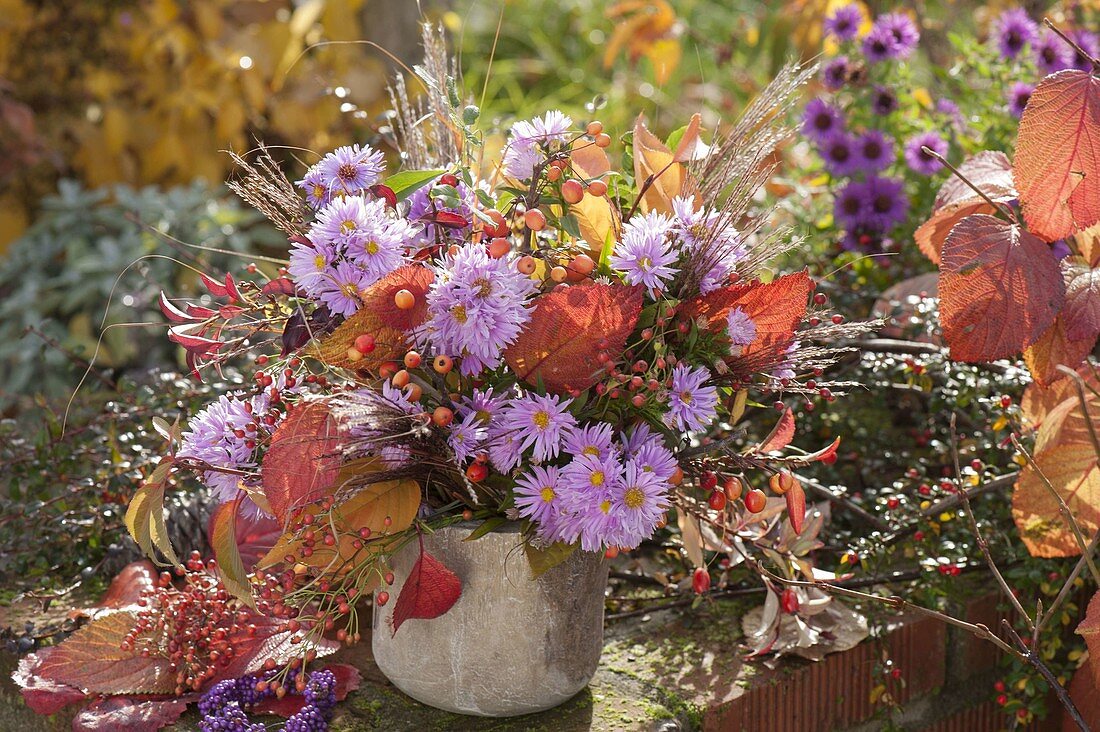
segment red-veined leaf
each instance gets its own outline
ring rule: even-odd
[[[23,657],[19,661],[16,669],[11,678],[20,689],[25,702],[36,714],[51,715],[72,704],[85,700],[88,696],[79,689],[39,675],[37,670],[43,658],[48,656],[55,651],[56,647],[50,647]]]
[[[78,611],[82,614],[90,614],[94,616],[97,609],[109,609],[113,610],[125,608],[135,604],[141,599],[143,591],[154,588],[157,578],[156,567],[148,559],[127,564],[114,578],[97,605],[90,611]]]
[[[605,365],[597,360],[600,350],[598,344],[601,339],[607,340],[606,351],[613,361],[617,360],[637,322],[642,304],[642,289],[623,285],[587,282],[577,285],[556,288],[536,299],[529,325],[505,352],[505,359],[517,376],[531,384],[542,382],[549,391],[557,393],[586,389],[597,381]]]
[[[1042,80],[1031,95],[1022,117],[1017,138],[1015,161],[1015,178],[1024,217],[1031,231],[1049,241],[1065,237],[1100,221],[1100,79],[1086,71],[1067,69],[1051,75]]]
[[[279,295],[292,296],[297,292],[294,284],[289,278],[283,277],[279,277],[264,284],[261,290],[262,294],[272,296]]]
[[[274,514],[280,522],[285,524],[290,511],[322,498],[327,495],[338,474],[340,461],[337,425],[331,415],[328,406],[321,402],[314,401],[300,403],[291,407],[283,421],[276,430],[262,461],[263,489]]]
[[[1066,325],[1066,337],[1071,341],[1087,340],[1094,343],[1100,332],[1100,270],[1090,268],[1082,259],[1075,257],[1066,257],[1061,263],[1066,289],[1066,300],[1061,315]]]
[[[456,575],[421,547],[421,551],[408,576],[396,601],[391,622],[394,635],[404,622],[411,619],[431,619],[443,615],[457,602],[461,594],[461,583]]]
[[[223,297],[227,295],[228,291],[225,285],[206,275],[200,273],[200,277],[203,284],[210,293],[216,297]]]
[[[768,436],[758,447],[758,452],[766,452],[782,450],[790,443],[794,436],[796,423],[793,412],[790,408],[786,408]]]
[[[801,534],[805,518],[806,506],[805,493],[800,481],[795,480],[792,485],[784,495],[785,499],[790,523],[795,534]]]
[[[1072,341],[1066,336],[1064,319],[1060,314],[1051,326],[1042,334],[1038,340],[1023,351],[1024,359],[1033,378],[1037,382],[1045,386],[1051,384],[1065,376],[1057,367],[1062,365],[1075,370],[1092,349],[1093,343],[1088,340]]]
[[[1057,261],[1046,243],[1018,226],[984,214],[975,214],[958,223],[947,238],[942,253],[940,287],[941,308],[940,319],[952,359],[969,362],[988,361],[1016,355],[1036,341],[1053,322],[1064,302],[1065,289]]]
[[[1066,442],[1048,447],[1035,456],[1036,467],[1029,465],[1023,469],[1017,481],[1012,501],[1013,516],[1025,546],[1033,556],[1048,557],[1063,557],[1080,555],[1080,549],[1072,530],[1060,513],[1058,501],[1053,497],[1037,472],[1040,469],[1064,501],[1086,537],[1092,536],[1100,525],[1100,470],[1094,448],[1090,440]]]
[[[130,732],[134,730],[153,732],[176,722],[183,714],[191,702],[197,700],[199,695],[195,694],[182,698],[170,698],[152,699],[130,696],[112,696],[97,700],[90,704],[73,719],[72,732]]]
[[[945,181],[936,197],[932,216],[915,231],[914,238],[922,252],[934,263],[938,264],[943,243],[953,227],[966,216],[976,213],[994,214],[997,210],[958,177],[952,176]],[[1018,198],[1013,183],[1011,162],[1004,153],[997,151],[982,151],[963,162],[959,167],[960,173],[996,202],[1007,202]]]

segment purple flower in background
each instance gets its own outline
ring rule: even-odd
[[[673,251],[667,235],[671,227],[671,219],[657,212],[650,212],[644,216],[635,217],[624,228],[622,240],[608,261],[611,267],[623,273],[626,281],[632,285],[641,284],[653,291],[662,291],[666,282],[674,277],[678,270],[671,266],[677,261],[677,254]]]
[[[540,522],[546,521],[561,510],[558,490],[559,472],[557,467],[533,466],[529,471],[516,479],[514,489],[516,508],[522,516]]]
[[[802,130],[805,135],[815,141],[819,141],[836,132],[843,130],[844,123],[841,111],[819,98],[815,98],[808,103],[805,109],[803,117]]]
[[[1016,82],[1010,87],[1008,97],[1008,104],[1011,114],[1017,119],[1021,118],[1025,108],[1035,88],[1035,85],[1022,82]]]
[[[668,493],[670,485],[632,461],[626,464],[622,479],[616,482],[611,489],[611,508],[610,513],[618,518],[618,532],[614,539],[615,543],[631,550],[651,535],[662,518],[669,505]]]
[[[895,43],[894,50],[894,58],[908,58],[917,47],[920,37],[919,31],[909,16],[903,13],[896,12],[878,16],[873,27],[882,29],[893,37]]]
[[[315,165],[332,195],[344,194],[353,195],[360,194],[380,180],[385,168],[384,155],[370,146],[354,144],[340,147],[325,156]]]
[[[825,33],[841,41],[854,39],[858,33],[863,17],[858,5],[853,3],[839,8],[831,15],[826,18],[823,25]]]
[[[567,140],[572,126],[572,119],[558,110],[550,110],[543,116],[515,123],[511,129],[503,160],[506,174],[517,179],[528,179],[533,175],[535,167],[545,159],[545,153],[539,148],[556,142],[561,144]]]
[[[1051,31],[1045,30],[1041,34],[1038,40],[1033,46],[1037,66],[1045,76],[1073,66],[1076,54],[1064,41]]]
[[[908,208],[908,200],[904,192],[904,183],[902,179],[871,177],[865,183],[863,222],[879,230],[886,231],[905,220]]]
[[[347,317],[355,313],[361,305],[361,290],[374,280],[360,267],[350,262],[340,262],[327,274],[317,287],[317,297],[323,303],[334,313]]]
[[[942,163],[934,157],[924,152],[922,148],[926,147],[942,156],[946,156],[948,148],[948,143],[934,132],[926,132],[914,136],[906,142],[904,154],[908,166],[916,172],[926,175],[933,175],[942,169]]]
[[[757,333],[757,326],[750,316],[741,307],[733,307],[727,315],[727,332],[733,346],[748,346],[755,340]]]
[[[1083,55],[1072,49],[1072,66],[1078,70],[1089,71],[1093,68],[1091,59],[1097,56],[1100,49],[1100,38],[1096,33],[1083,29],[1072,29],[1065,34],[1078,45],[1087,55]]]
[[[515,340],[530,317],[525,301],[535,292],[534,281],[516,270],[514,262],[507,258],[493,259],[482,245],[467,244],[453,254],[448,254],[436,269],[436,276],[427,295],[428,319],[419,334],[443,352],[460,357],[459,372],[468,376],[499,365],[502,351]]]
[[[861,48],[866,59],[872,64],[896,58],[900,55],[900,49],[896,39],[891,30],[876,24],[863,40]]]
[[[503,428],[514,431],[520,452],[532,447],[534,457],[539,460],[547,460],[557,456],[560,450],[562,438],[576,427],[576,420],[567,410],[572,400],[567,399],[563,401],[553,395],[541,396],[534,393],[512,401],[503,412],[501,422]]]
[[[866,184],[860,181],[850,181],[837,194],[834,201],[834,218],[846,229],[850,230],[865,222],[865,213],[869,207],[870,192]]]
[[[1020,55],[1026,46],[1035,43],[1039,36],[1039,29],[1037,24],[1030,18],[1025,10],[1020,7],[1003,12],[996,20],[993,25],[993,33],[999,50],[1002,56],[1007,59],[1015,59]]]
[[[842,88],[846,84],[851,71],[849,59],[844,55],[831,59],[825,63],[822,69],[822,75],[823,81],[827,89],[831,91],[836,91]]]
[[[820,153],[824,161],[826,169],[834,176],[848,176],[860,170],[860,159],[856,150],[855,141],[847,132],[837,132],[819,142]]]
[[[872,129],[864,132],[856,139],[854,147],[857,159],[857,167],[866,172],[878,172],[886,168],[892,163],[894,158],[893,143],[892,139],[879,130]]]
[[[899,103],[896,95],[890,88],[880,85],[876,85],[873,90],[871,104],[872,110],[876,115],[885,116],[890,114],[898,109]]]
[[[669,410],[666,416],[666,423],[675,428],[683,430],[699,430],[708,427],[715,418],[718,398],[716,387],[704,384],[711,376],[707,369],[703,367],[691,368],[680,362],[673,370],[669,392]]]
[[[590,455],[605,459],[612,455],[613,447],[613,431],[611,425],[605,422],[596,422],[573,430],[564,437],[563,446],[566,453],[572,455]]]

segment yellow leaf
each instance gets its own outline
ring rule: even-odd
[[[250,606],[255,607],[247,572],[239,552],[236,531],[236,522],[241,498],[231,501],[227,501],[217,508],[211,520],[210,543],[214,551],[218,566],[218,573],[227,590],[236,597]]]

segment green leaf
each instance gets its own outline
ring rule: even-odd
[[[578,543],[568,544],[558,541],[546,547],[536,547],[529,542],[524,544],[524,551],[531,569],[533,579],[536,579],[546,572],[568,559],[578,547]]]
[[[417,190],[443,174],[444,170],[413,170],[399,172],[384,181],[385,185],[391,189],[398,200],[402,200]]]
[[[474,541],[484,536],[508,521],[504,516],[493,516],[482,523],[463,540],[466,541]]]

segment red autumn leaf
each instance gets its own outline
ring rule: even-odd
[[[994,214],[997,210],[958,177],[952,176],[946,180],[936,196],[932,216],[915,231],[914,238],[922,252],[934,263],[939,264],[943,244],[954,225],[970,214],[979,213]],[[1018,195],[1014,187],[1011,162],[1004,153],[997,151],[982,151],[963,162],[959,167],[960,173],[973,183],[990,198],[997,202],[1007,202],[1016,199]]]
[[[758,448],[759,452],[768,452],[781,450],[789,445],[795,434],[796,421],[790,408],[786,408],[782,414],[771,432]]]
[[[141,598],[143,591],[153,587],[157,579],[157,570],[149,560],[142,560],[130,564],[123,568],[112,581],[96,608],[120,609],[137,603]]]
[[[1016,147],[1015,178],[1024,217],[1031,231],[1049,241],[1063,238],[1100,221],[1100,79],[1085,71],[1070,69],[1055,73],[1042,80],[1031,95],[1020,124]]]
[[[216,316],[218,312],[209,308],[199,306],[189,303],[186,307],[186,311],[188,315],[193,316],[192,319],[204,319]]]
[[[111,696],[96,701],[86,707],[74,718],[72,726],[73,732],[129,732],[133,730],[140,730],[152,732],[174,723],[182,716],[191,701],[196,700],[198,695],[188,695],[187,698],[150,699],[130,696]]]
[[[288,278],[284,277],[280,277],[265,283],[261,289],[261,293],[265,295],[283,295],[290,296],[295,294],[296,290],[294,283]]]
[[[1071,341],[1087,340],[1092,344],[1100,333],[1100,270],[1090,268],[1083,260],[1075,257],[1068,257],[1061,262],[1066,289],[1066,301],[1061,315],[1066,325],[1066,337]]]
[[[394,635],[405,621],[411,619],[431,619],[443,615],[457,602],[461,594],[461,582],[455,574],[422,548],[420,554],[412,568],[396,601],[391,622]]]
[[[262,462],[263,489],[274,515],[284,525],[291,509],[302,506],[324,497],[336,479],[340,463],[338,451],[337,426],[327,406],[320,402],[304,402],[290,408],[286,417],[276,430]]]
[[[169,327],[168,339],[183,346],[186,350],[200,355],[218,350],[224,344],[219,341],[189,333],[188,329],[194,328],[194,324]]]
[[[394,209],[397,207],[397,198],[393,190],[388,186],[380,184],[370,186],[369,190],[372,194],[377,197],[385,200],[388,207]]]
[[[1084,638],[1090,657],[1100,663],[1100,592],[1095,592],[1088,604],[1084,618],[1077,627],[1075,632]],[[1093,667],[1092,679],[1094,687],[1100,682],[1100,665]]]
[[[621,355],[628,337],[637,323],[642,303],[642,289],[623,285],[588,282],[577,285],[557,288],[537,298],[529,325],[505,352],[505,359],[517,376],[531,384],[541,381],[550,392],[561,393],[574,389],[583,390],[595,383],[605,366],[597,360],[600,350],[598,343],[605,338],[607,343],[606,351],[613,362]]]
[[[790,523],[796,534],[801,534],[805,518],[806,506],[805,494],[800,482],[796,480],[788,491],[784,494]]]
[[[1040,337],[1036,342],[1026,348],[1024,352],[1024,359],[1034,380],[1045,387],[1066,376],[1056,367],[1063,365],[1074,370],[1081,364],[1087,354],[1092,350],[1093,342],[1089,340],[1071,341],[1066,335],[1066,325],[1064,319],[1060,314],[1054,322]]]
[[[40,676],[36,671],[43,657],[53,652],[56,648],[48,648],[36,653],[30,654],[20,659],[16,670],[12,676],[13,681],[19,686],[25,702],[34,712],[44,715],[51,715],[70,705],[87,699],[84,692],[71,686]]]
[[[955,226],[944,245],[940,279],[941,325],[953,359],[970,362],[989,361],[1016,355],[1036,341],[1053,322],[1064,302],[1065,290],[1057,261],[1046,243],[1018,226],[984,214],[976,214],[968,217]]]
[[[832,443],[818,451],[802,457],[803,461],[810,462],[817,461],[829,463],[829,461],[835,460],[839,446],[841,442],[841,437],[836,437]]]
[[[354,667],[347,664],[334,664],[325,667],[325,670],[331,671],[334,675],[336,680],[335,692],[337,701],[343,701],[350,692],[355,690],[359,687],[361,679],[360,672]],[[298,712],[304,704],[304,698],[300,695],[288,695],[280,699],[269,699],[257,705],[252,711],[256,714],[274,714],[284,717],[289,717]]]
[[[1090,729],[1100,728],[1100,684],[1097,679],[1100,674],[1100,657],[1090,653],[1081,666],[1074,673],[1068,689],[1070,697],[1084,721],[1088,724]],[[1061,730],[1065,732],[1076,732],[1080,729],[1068,714],[1064,714]]]
[[[209,292],[216,297],[223,297],[227,295],[228,291],[225,285],[206,275],[200,273],[201,281]]]
[[[225,278],[225,287],[227,295],[230,297],[231,301],[239,301],[242,299],[239,291],[237,288],[236,283],[231,274],[227,272]]]
[[[181,310],[170,302],[162,290],[159,296],[159,305],[162,312],[169,321],[177,323],[184,323],[193,322],[193,318],[188,313]]]
[[[435,212],[428,220],[437,225],[452,229],[462,229],[469,226],[470,222],[464,217],[458,214],[448,211],[441,210]]]

